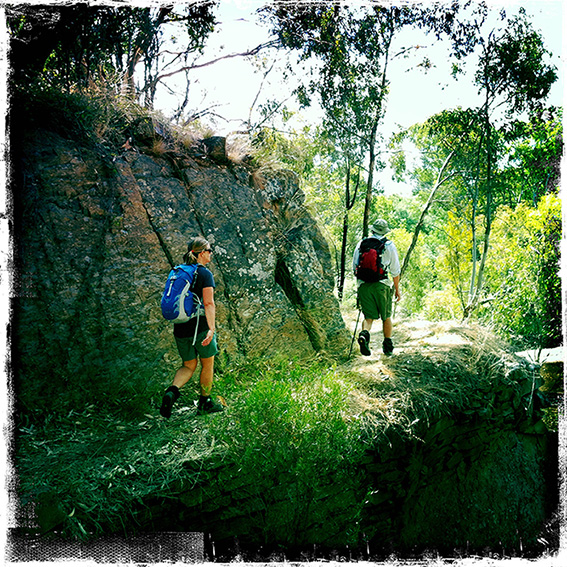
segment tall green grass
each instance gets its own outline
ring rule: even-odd
[[[187,384],[169,420],[162,419],[158,410],[162,392],[155,392],[137,412],[116,412],[116,400],[105,408],[92,405],[50,412],[28,412],[16,421],[15,470],[21,506],[49,501],[49,517],[43,528],[60,532],[69,537],[87,539],[109,531],[132,532],[147,500],[176,498],[179,482],[200,483],[200,467],[187,466],[188,462],[236,463],[240,475],[246,475],[248,482],[259,487],[266,514],[278,498],[271,490],[284,479],[291,492],[283,497],[290,505],[278,511],[286,517],[281,525],[289,542],[298,543],[306,525],[322,521],[314,504],[314,495],[329,484],[339,483],[347,490],[357,488],[356,461],[365,448],[360,441],[361,428],[358,420],[347,411],[350,386],[336,370],[321,364],[307,366],[283,362],[274,367],[264,363],[255,363],[227,370],[216,378],[215,391],[227,398],[228,408],[223,414],[197,417],[193,401],[197,383]],[[269,521],[260,524],[266,541],[277,534],[269,532]]]
[[[281,362],[276,368],[261,363],[247,368],[245,376],[229,377],[222,386],[231,400],[230,410],[219,419],[211,420],[211,432],[226,447],[227,457],[238,464],[239,474],[245,476],[259,492],[258,503],[265,516],[259,516],[258,529],[266,542],[277,541],[290,545],[308,544],[308,529],[333,520],[328,518],[329,504],[318,506],[318,500],[329,494],[330,487],[339,487],[340,494],[349,495],[360,490],[359,459],[365,448],[361,438],[362,430],[360,419],[349,412],[349,398],[352,387],[336,369],[317,364],[307,366],[291,362]],[[353,519],[359,511],[352,509],[353,501],[358,501],[362,507],[363,496],[349,501]],[[354,521],[349,537],[357,539],[356,526]],[[277,489],[281,483],[285,484],[285,494]]]

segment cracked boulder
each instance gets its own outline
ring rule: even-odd
[[[156,382],[168,381],[179,362],[170,324],[161,317],[160,298],[168,271],[175,263],[180,263],[190,238],[201,234],[211,242],[215,252],[210,267],[216,279],[217,324],[220,350],[219,364],[254,358],[308,358],[322,351],[335,356],[347,353],[349,340],[333,291],[333,272],[328,246],[312,217],[307,212],[297,178],[284,173],[265,180],[262,187],[254,187],[250,173],[243,166],[221,165],[203,157],[170,153],[156,157],[129,149],[115,155],[101,147],[66,138],[49,131],[35,131],[14,144],[14,200],[16,231],[15,238],[17,275],[14,287],[14,351],[16,366],[23,381],[44,388],[78,387],[86,382],[106,394],[109,384],[141,392]]]

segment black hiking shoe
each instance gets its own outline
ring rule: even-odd
[[[394,346],[392,341],[391,338],[385,338],[383,342],[383,350],[384,354],[388,355],[392,354],[394,350]]]
[[[213,400],[210,396],[203,401],[199,401],[197,409],[197,415],[204,415],[224,411],[224,405],[218,400]]]
[[[180,394],[178,388],[172,385],[166,392],[163,397],[162,402],[160,409],[160,414],[166,418],[170,418],[172,411],[173,405],[178,398]]]
[[[358,342],[360,349],[361,354],[365,356],[370,356],[371,352],[369,348],[370,336],[369,331],[364,330],[359,333]]]

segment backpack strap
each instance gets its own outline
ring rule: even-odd
[[[200,315],[201,309],[201,301],[197,295],[192,291],[196,283],[198,276],[198,265],[195,269],[194,274],[193,281],[189,289],[193,293],[194,301],[197,301],[196,313],[197,311],[197,318],[195,326],[195,330],[192,345],[193,346],[195,345],[198,332]]]
[[[193,294],[194,300],[197,304],[196,311],[197,315],[196,319],[195,330],[192,345],[195,345],[198,332],[199,324],[200,317],[202,312],[204,313],[204,307],[201,299],[192,291],[196,283],[198,276],[198,265],[194,273],[193,281],[190,287],[190,290]]]
[[[196,309],[196,318],[195,331],[192,344],[194,346],[196,342],[199,324],[199,320],[202,312],[204,312],[204,308],[201,300],[193,290],[197,280],[198,276],[198,265],[193,272],[193,279],[189,288],[189,290],[192,294],[197,306]],[[185,267],[192,265],[182,264],[177,266],[189,275],[190,275],[190,271]]]

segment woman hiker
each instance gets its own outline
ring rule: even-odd
[[[221,411],[225,408],[219,401],[210,397],[213,384],[214,357],[218,352],[215,329],[214,277],[210,270],[205,267],[211,260],[212,250],[207,240],[201,237],[196,237],[189,244],[188,250],[183,259],[185,264],[199,264],[191,290],[202,300],[205,313],[205,317],[194,318],[187,322],[174,325],[174,335],[178,351],[184,364],[177,370],[172,384],[165,392],[160,410],[161,415],[166,418],[170,418],[173,405],[180,395],[180,389],[188,382],[195,372],[199,358],[201,363],[200,382],[200,397],[197,409],[198,416]],[[194,340],[196,324],[198,325],[196,339]]]

